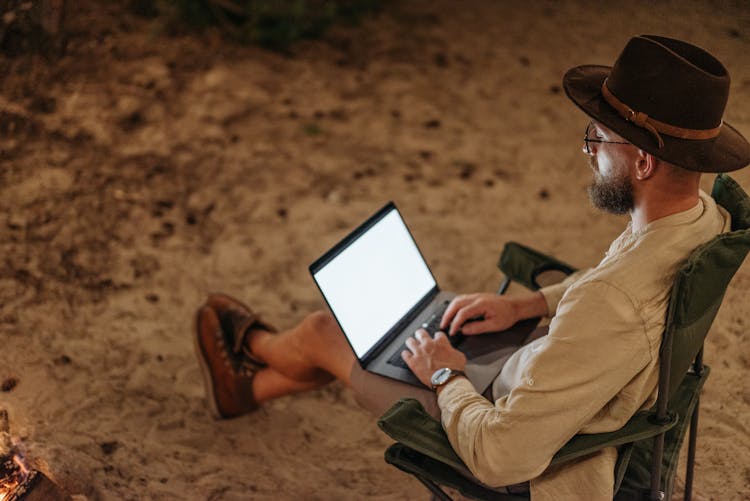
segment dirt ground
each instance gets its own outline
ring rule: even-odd
[[[596,263],[626,221],[591,209],[584,190],[590,178],[580,144],[587,120],[561,92],[561,76],[571,66],[588,63],[611,64],[630,36],[650,32],[687,39],[715,53],[734,77],[725,119],[750,137],[750,9],[744,1],[658,2],[581,2],[428,1],[396,2],[358,28],[338,27],[320,41],[299,43],[289,56],[238,45],[215,34],[170,36],[115,3],[76,1],[66,21],[70,36],[66,54],[59,59],[25,55],[0,60],[0,379],[6,383],[0,399],[30,460],[83,500],[427,499],[424,487],[384,463],[382,453],[390,441],[338,383],[310,394],[277,400],[252,415],[228,421],[213,421],[204,403],[200,372],[191,349],[193,311],[210,290],[240,296],[280,328],[288,327],[324,304],[307,271],[307,265],[388,199],[397,202],[442,288],[459,291],[494,290],[502,277],[494,265],[505,241],[523,241],[581,267]],[[735,277],[707,342],[706,361],[714,368],[702,401],[694,499],[738,500],[750,497],[750,348],[750,265],[746,263]],[[750,169],[733,174],[749,190]]]

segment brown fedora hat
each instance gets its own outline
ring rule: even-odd
[[[706,172],[726,172],[738,169],[750,164],[750,144],[737,130],[722,120],[729,92],[730,80],[728,72],[719,61],[703,49],[682,41],[653,35],[641,35],[630,40],[612,67],[593,65],[579,66],[568,71],[563,78],[563,86],[569,98],[588,115],[612,130],[633,144],[660,159],[690,170]]]

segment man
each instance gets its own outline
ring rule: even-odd
[[[269,399],[322,386],[335,378],[352,387],[361,403],[378,414],[402,396],[418,397],[429,411],[441,418],[452,446],[479,480],[494,487],[529,482],[532,499],[612,499],[616,450],[612,448],[557,468],[547,468],[554,453],[576,433],[596,433],[619,429],[636,411],[653,405],[658,377],[658,352],[674,274],[693,249],[730,228],[730,216],[699,188],[701,172],[726,172],[750,164],[750,146],[743,136],[721,119],[728,96],[729,76],[720,62],[698,47],[676,40],[651,35],[631,38],[613,67],[583,66],[570,70],[562,80],[568,97],[591,118],[582,145],[594,176],[589,192],[593,204],[606,211],[630,215],[630,223],[597,266],[537,292],[514,297],[479,294],[459,296],[450,304],[434,339],[421,329],[408,342],[402,358],[429,390],[422,390],[362,371],[330,312],[313,313],[288,332],[276,333],[237,301],[222,295],[212,295],[198,313],[196,343],[213,411],[222,418],[250,412]],[[544,315],[552,316],[548,335],[525,345],[509,358],[492,386],[492,401],[478,394],[462,373],[467,359],[450,345],[447,337],[461,329],[466,336],[505,329],[521,319]],[[484,320],[464,324],[480,315]]]

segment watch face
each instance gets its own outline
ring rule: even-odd
[[[434,386],[438,386],[444,384],[449,378],[452,372],[450,368],[441,368],[432,375],[431,382]]]

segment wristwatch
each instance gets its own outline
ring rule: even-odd
[[[454,378],[458,376],[465,376],[465,372],[446,367],[436,370],[431,377],[432,390],[437,390],[437,388],[444,385],[448,382]]]

